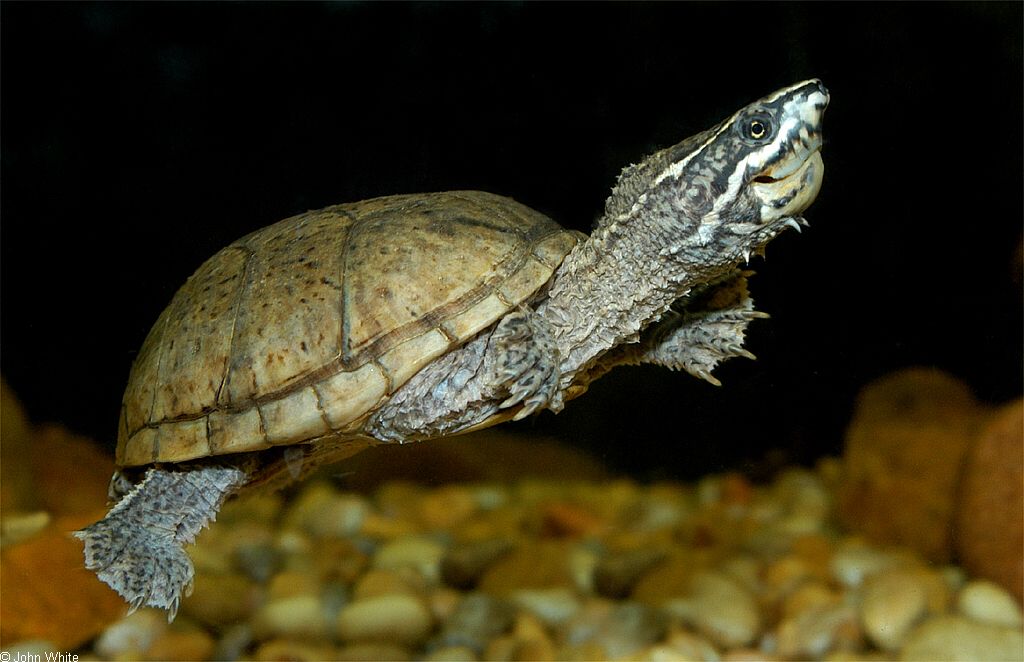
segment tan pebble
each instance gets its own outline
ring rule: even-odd
[[[630,654],[627,659],[631,661],[646,662],[692,662],[703,658],[695,658],[685,653],[679,651],[667,645],[662,644],[648,647]],[[717,659],[717,657],[709,659]]]
[[[801,585],[786,597],[782,603],[782,616],[787,617],[792,617],[800,613],[811,609],[835,606],[843,600],[842,596],[823,582],[811,580]]]
[[[46,528],[51,523],[51,515],[45,511],[37,511],[22,513],[5,513],[0,521],[0,547],[9,547],[29,539]]]
[[[319,662],[336,658],[336,651],[334,647],[328,644],[319,644],[281,639],[277,639],[262,644],[255,650],[254,659],[258,662]]]
[[[236,573],[214,575],[203,573],[195,577],[193,593],[182,601],[181,613],[201,623],[218,626],[244,620],[250,615],[259,604],[261,591],[251,580]]]
[[[112,624],[101,633],[94,645],[94,650],[104,658],[113,658],[125,655],[142,657],[156,638],[168,628],[166,613],[160,610],[146,608],[138,611]]]
[[[812,606],[784,618],[779,624],[775,633],[776,644],[775,652],[784,659],[819,659],[829,652],[841,648],[862,649],[862,637],[856,611],[852,606],[837,604],[821,604]]]
[[[556,659],[566,662],[600,662],[607,659],[605,652],[603,647],[593,642],[578,644],[567,644],[557,648],[555,652]]]
[[[568,571],[574,586],[581,594],[595,594],[594,583],[594,574],[600,558],[597,552],[588,546],[578,545],[569,552],[568,559]]]
[[[460,588],[470,588],[474,586],[484,571],[497,560],[509,552],[514,548],[514,542],[507,538],[493,538],[484,540],[456,545],[447,550],[441,562],[441,575],[446,584]]]
[[[909,630],[927,614],[931,602],[937,601],[929,595],[936,590],[936,585],[944,587],[944,581],[935,574],[917,569],[900,569],[896,568],[875,574],[864,582],[860,607],[860,617],[867,635],[876,645],[885,650],[897,650]]]
[[[475,662],[479,659],[473,649],[467,646],[447,646],[435,650],[424,658],[428,662]]]
[[[860,617],[868,637],[877,645],[885,650],[893,650],[899,647],[907,633],[918,621],[924,618],[927,610],[925,591],[918,583],[904,573],[881,573],[865,584],[859,609]]]
[[[475,501],[477,508],[484,511],[493,511],[507,504],[509,500],[509,494],[506,486],[499,484],[481,484],[470,487],[470,491]]]
[[[320,590],[320,583],[315,576],[307,573],[289,570],[285,570],[278,573],[271,578],[267,588],[267,597],[270,601],[300,595],[317,594]]]
[[[547,589],[523,589],[512,593],[509,598],[513,604],[535,616],[548,625],[557,625],[565,622],[574,616],[580,609],[580,602],[573,590],[565,587],[558,587]]]
[[[702,571],[695,575],[686,596],[667,601],[663,607],[670,614],[681,618],[695,627],[703,634],[719,645],[727,647],[745,646],[755,638],[760,628],[760,615],[755,598],[737,582],[724,574],[708,571]]]
[[[424,487],[416,483],[405,481],[390,481],[379,487],[374,496],[374,501],[379,512],[388,516],[414,517],[426,491]]]
[[[412,659],[410,652],[403,647],[384,643],[357,643],[347,645],[340,648],[332,659],[341,662],[398,662]]]
[[[900,560],[894,555],[869,546],[861,540],[853,538],[841,543],[832,558],[830,566],[834,579],[846,587],[859,587],[867,577],[880,571],[898,564]]]
[[[378,596],[350,603],[341,610],[337,622],[338,635],[345,641],[384,641],[412,645],[422,640],[429,632],[433,624],[430,612],[421,600],[407,594]]]
[[[804,559],[794,555],[788,555],[771,563],[765,568],[763,579],[765,590],[769,599],[773,601],[783,598],[794,590],[801,584],[811,578],[811,571]]]
[[[718,652],[713,644],[699,634],[683,629],[675,628],[669,632],[665,640],[664,645],[681,654],[690,660],[715,660],[718,656]]]
[[[1014,598],[1003,588],[993,582],[985,580],[970,581],[964,586],[958,597],[957,603],[958,611],[965,616],[979,622],[1015,628],[1020,628],[1022,623],[1021,609]]]
[[[311,552],[310,558],[312,562],[311,567],[317,578],[322,582],[333,581],[349,582],[354,580],[364,569],[368,561],[367,557],[352,541],[343,539],[326,538],[318,541]],[[291,568],[303,568],[292,564]]]
[[[729,650],[720,657],[721,662],[772,662],[781,659],[773,655],[756,649],[743,648]],[[702,658],[705,660],[711,660],[715,658]]]
[[[961,616],[953,615],[940,615],[931,618],[916,628],[908,635],[900,653],[900,660],[968,662],[1006,660],[1021,660],[1024,655],[1024,635],[1017,629],[976,622]]]
[[[632,597],[637,600],[656,606],[660,605],[666,600],[680,596],[686,593],[689,589],[697,564],[692,553],[684,549],[677,549],[663,562],[654,566],[638,579],[634,587]]]
[[[175,627],[167,630],[157,637],[147,651],[146,658],[154,661],[165,660],[197,661],[210,659],[215,649],[215,641],[207,632],[197,627],[181,628],[179,623],[175,623]]]
[[[457,590],[448,587],[442,586],[431,591],[427,597],[428,606],[435,621],[441,623],[446,622],[456,610],[463,597],[462,593]]]
[[[744,588],[752,593],[757,594],[763,590],[762,581],[764,569],[762,562],[750,555],[742,554],[732,556],[722,561],[719,565],[719,570],[741,584]]]
[[[477,509],[477,502],[472,492],[463,487],[453,485],[434,490],[424,495],[419,502],[418,507],[420,521],[429,529],[450,529],[462,523],[474,515]]]
[[[395,570],[373,569],[369,570],[358,579],[353,589],[352,598],[356,600],[390,594],[407,593],[418,595],[425,590],[425,579],[417,572],[408,567],[400,567]]]
[[[572,579],[569,572],[569,542],[558,540],[541,540],[539,541],[525,542],[520,547],[497,560],[485,571],[478,584],[480,589],[493,595],[506,595],[516,590],[532,588],[572,587]]]
[[[662,640],[666,631],[666,620],[664,612],[637,603],[625,602],[613,606],[604,619],[599,622],[594,638],[595,642],[603,646],[607,657],[615,659],[622,658]]]
[[[428,583],[435,584],[440,583],[440,564],[445,552],[444,546],[434,540],[423,537],[404,537],[387,543],[378,549],[372,560],[372,567],[380,569],[386,569],[411,568],[419,572]]]
[[[258,639],[268,639],[275,636],[296,638],[302,640],[326,639],[329,634],[329,628],[325,618],[325,608],[318,594],[305,594],[270,600],[258,610],[253,619],[253,632]]]
[[[284,500],[280,492],[267,492],[255,492],[236,499],[229,500],[222,506],[217,516],[217,522],[222,523],[249,522],[253,521],[272,524],[281,512]]]
[[[287,523],[293,526],[297,526],[315,538],[347,538],[359,532],[369,511],[369,505],[363,497],[347,494],[338,494],[329,489],[320,492],[312,499],[307,495],[302,496],[298,506]]]
[[[420,533],[420,528],[411,518],[386,516],[371,512],[364,518],[360,532],[364,536],[377,540],[391,540],[406,536],[411,536]]]
[[[629,595],[639,578],[651,568],[666,558],[666,552],[660,549],[642,548],[610,555],[599,560],[594,569],[593,580],[593,586],[598,593],[612,598],[623,598]]]
[[[483,659],[491,661],[528,662],[543,662],[555,659],[555,649],[548,639],[523,639],[514,635],[505,635],[492,640],[485,649]]]

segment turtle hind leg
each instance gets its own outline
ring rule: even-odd
[[[84,542],[85,566],[126,599],[133,611],[143,605],[167,609],[169,620],[173,620],[182,596],[190,592],[195,571],[184,549],[215,516],[225,498],[249,480],[249,472],[236,466],[211,464],[149,469],[142,481],[126,493],[102,520],[73,534]]]

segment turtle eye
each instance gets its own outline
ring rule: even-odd
[[[748,121],[746,131],[748,138],[755,140],[761,140],[767,138],[771,132],[771,122],[766,118],[755,117]]]

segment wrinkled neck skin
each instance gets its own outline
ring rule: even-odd
[[[591,237],[577,245],[558,269],[548,297],[537,309],[553,326],[561,357],[562,389],[572,384],[577,374],[614,346],[637,341],[640,331],[660,318],[670,305],[693,288],[734,268],[736,262],[727,257],[727,248],[713,237],[701,237],[698,229],[702,213],[687,206],[681,196],[651,194],[626,215],[612,220],[607,214],[600,220]]]

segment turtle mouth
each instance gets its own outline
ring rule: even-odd
[[[815,149],[802,160],[794,159],[772,170],[760,174],[752,180],[752,188],[762,204],[762,221],[769,221],[776,218],[794,216],[806,209],[815,199],[821,187],[824,167],[819,149]]]

